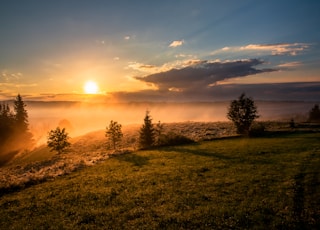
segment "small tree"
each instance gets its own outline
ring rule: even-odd
[[[121,130],[122,126],[115,121],[111,120],[109,125],[110,126],[106,128],[106,132],[105,135],[109,140],[112,144],[113,145],[113,149],[116,149],[117,143],[120,142],[123,136],[123,134]]]
[[[58,127],[54,130],[52,130],[48,133],[48,137],[47,144],[50,149],[51,147],[51,151],[57,151],[58,153],[59,154],[63,152],[63,150],[71,145],[68,141],[69,137],[67,132],[66,134],[65,128],[60,129],[60,127]]]
[[[163,135],[163,132],[164,126],[159,120],[158,123],[157,122],[155,130],[156,138],[156,143],[157,141],[156,145],[160,146],[161,144],[161,139]]]
[[[139,136],[139,146],[144,149],[149,148],[154,145],[155,141],[155,130],[152,123],[152,120],[149,114],[149,111],[146,111],[146,114],[144,119],[144,123],[140,129]]]
[[[234,100],[232,101],[228,110],[227,117],[235,124],[237,131],[237,133],[242,134],[248,134],[251,126],[254,120],[259,117],[257,114],[257,108],[252,98],[246,97],[244,93],[237,99],[239,100]]]
[[[317,105],[316,103],[309,113],[309,117],[308,121],[311,122],[319,122],[320,120],[320,111],[318,103]]]

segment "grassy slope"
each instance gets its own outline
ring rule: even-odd
[[[0,200],[0,229],[84,229],[88,228],[115,229],[200,229],[253,228],[257,229],[284,228],[319,228],[320,186],[320,152],[319,133],[299,134],[290,134],[269,138],[244,139],[238,138],[218,140],[191,145],[172,147],[149,151],[140,151],[129,154],[116,156],[94,166],[86,168],[54,180],[33,186],[21,191],[2,196]]]

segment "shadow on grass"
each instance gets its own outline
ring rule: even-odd
[[[184,154],[193,154],[193,155],[209,157],[215,158],[223,160],[226,160],[235,159],[228,156],[221,154],[215,153],[211,151],[207,151],[203,149],[196,149],[173,147],[166,147],[168,148],[163,148],[162,151],[166,151],[171,152],[171,151],[178,152]],[[194,145],[196,145],[195,143]]]
[[[119,155],[115,157],[117,160],[127,162],[133,164],[134,166],[138,166],[141,167],[148,164],[149,158],[147,157],[138,155],[134,153],[128,153],[130,154],[125,154]]]
[[[293,212],[295,224],[298,229],[319,229],[320,225],[319,209],[320,201],[317,191],[319,191],[320,182],[319,173],[319,169],[315,168],[310,171],[310,167],[309,163],[312,157],[313,156],[309,156],[303,163],[299,173],[295,175],[294,180],[295,182],[294,187],[293,208]]]

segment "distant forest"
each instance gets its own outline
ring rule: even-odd
[[[26,105],[19,94],[15,99],[13,110],[10,108],[9,104],[4,102],[0,104],[0,152],[1,154],[0,165],[11,158],[22,150],[31,148],[33,144],[32,135],[29,130],[28,117],[27,110],[25,109]]]

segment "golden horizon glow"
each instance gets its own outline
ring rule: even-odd
[[[97,94],[99,90],[99,88],[96,82],[92,81],[87,81],[86,83],[85,81],[84,88],[84,92],[87,94]]]

